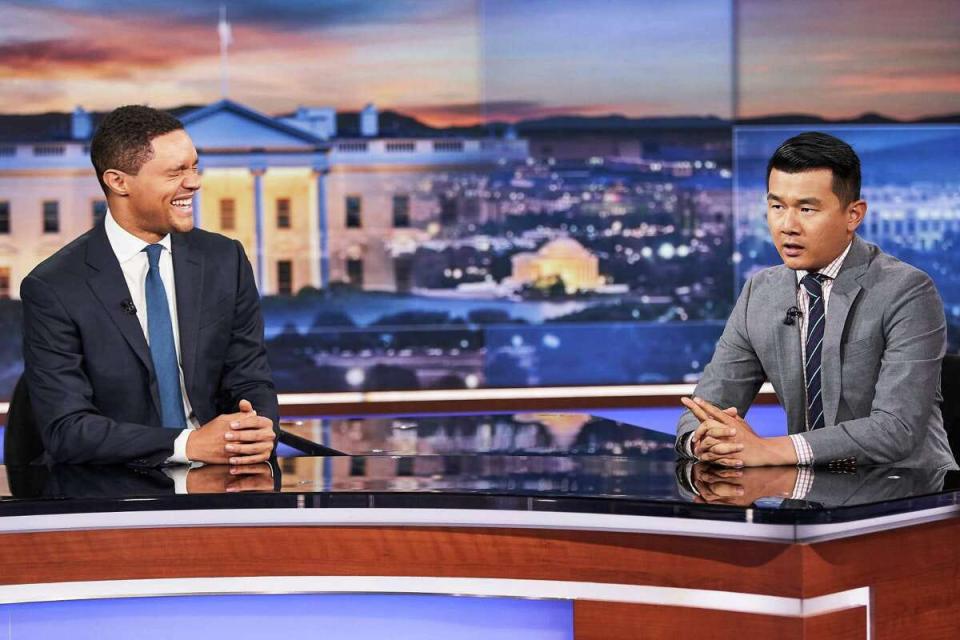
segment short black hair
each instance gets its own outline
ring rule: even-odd
[[[780,145],[768,162],[766,174],[768,189],[770,173],[774,169],[787,173],[796,173],[819,169],[830,169],[832,173],[832,190],[843,206],[860,199],[861,183],[861,171],[859,158],[851,146],[838,138],[822,132],[805,132],[790,138]]]
[[[100,124],[91,142],[90,149],[91,160],[104,193],[109,195],[109,191],[103,179],[104,172],[111,169],[119,170],[135,176],[140,169],[152,156],[151,140],[164,134],[183,129],[183,124],[176,118],[168,113],[142,105],[128,105],[119,107],[107,115]]]

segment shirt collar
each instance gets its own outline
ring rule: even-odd
[[[843,263],[851,248],[853,243],[851,241],[843,252],[827,266],[816,272],[826,276],[832,280],[836,278],[841,268]],[[796,273],[797,281],[799,282],[810,272],[805,270],[797,270]]]
[[[115,254],[120,264],[127,262],[142,252],[144,248],[150,244],[128,232],[119,225],[113,216],[112,212],[108,210],[105,217],[104,224],[106,233],[109,243]],[[156,244],[161,244],[167,251],[171,251],[171,238],[168,234]]]

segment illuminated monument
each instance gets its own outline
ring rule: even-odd
[[[566,292],[570,294],[580,291],[590,291],[602,288],[606,280],[600,275],[598,258],[592,254],[576,240],[565,237],[549,241],[536,252],[524,252],[512,256],[512,271],[511,280],[518,285],[534,284],[558,278],[562,281]]]

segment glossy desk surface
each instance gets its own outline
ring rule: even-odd
[[[29,530],[29,517],[113,513],[220,511],[221,515],[244,510],[259,514],[297,511],[296,523],[321,518],[324,524],[337,524],[331,514],[349,514],[349,522],[376,523],[541,526],[588,528],[638,529],[704,535],[736,523],[738,536],[753,530],[790,530],[782,535],[756,535],[786,540],[801,540],[857,527],[874,529],[957,515],[960,480],[956,472],[874,467],[812,469],[803,499],[794,499],[798,470],[793,468],[722,470],[676,461],[671,435],[588,414],[513,414],[309,419],[283,425],[288,432],[347,454],[340,456],[306,456],[284,446],[275,465],[256,468],[251,475],[233,476],[223,466],[180,471],[180,483],[173,470],[101,466],[6,467],[0,475],[0,531]],[[458,514],[445,521],[442,514]]]

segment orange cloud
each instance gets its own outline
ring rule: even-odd
[[[862,94],[873,95],[896,94],[953,94],[960,93],[960,73],[904,73],[869,73],[847,74],[834,77],[829,80],[830,87],[841,89],[854,90]]]
[[[42,34],[31,34],[33,38],[0,44],[0,77],[44,79],[75,79],[84,77],[106,79],[134,78],[145,70],[170,69],[206,58],[216,59],[219,54],[219,43],[215,23],[206,24],[175,19],[153,20],[145,18],[107,18],[51,9],[44,11],[50,20],[58,23],[66,33],[44,38]],[[233,28],[235,47],[242,47],[244,51],[269,51],[275,53],[283,50],[309,48],[312,55],[332,56],[343,47],[300,33],[281,32],[241,25]]]
[[[565,115],[595,116],[624,115],[630,117],[640,117],[662,115],[662,106],[643,103],[634,103],[622,105],[599,104],[583,105],[547,105],[539,101],[529,100],[505,100],[501,101],[422,105],[411,105],[403,108],[404,113],[415,116],[420,120],[433,126],[470,126],[493,121],[513,122]]]

